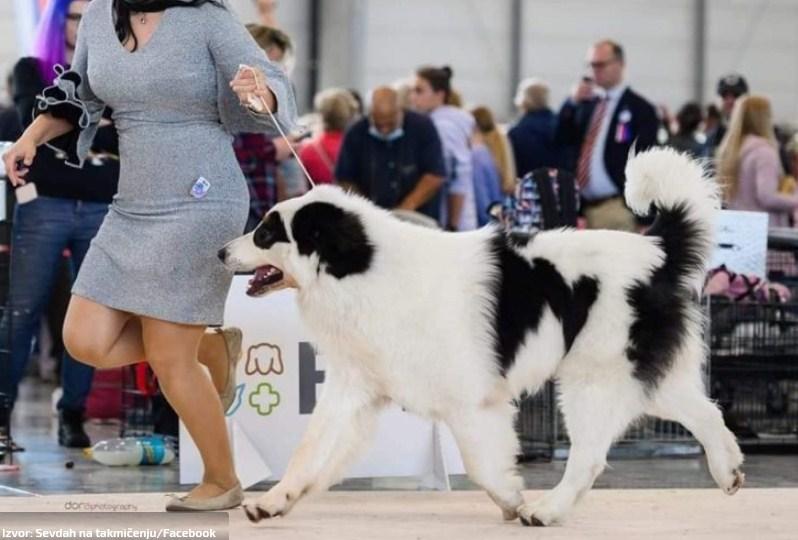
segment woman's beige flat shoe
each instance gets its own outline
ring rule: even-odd
[[[236,485],[228,491],[215,497],[203,499],[196,499],[185,496],[173,496],[166,505],[166,511],[171,512],[197,512],[227,510],[237,507],[243,502],[244,496],[240,483]]]
[[[225,342],[227,354],[228,368],[226,381],[223,391],[219,393],[223,408],[225,412],[231,407],[235,399],[236,391],[236,372],[238,363],[242,355],[242,333],[239,328],[232,327],[228,328],[215,328],[214,332],[221,335]]]

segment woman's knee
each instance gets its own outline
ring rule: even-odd
[[[68,313],[64,323],[62,335],[64,345],[67,352],[75,359],[96,368],[103,368],[114,367],[109,354],[116,340],[119,336],[100,331],[83,319],[72,316]]]
[[[103,359],[106,357],[107,349],[92,333],[90,329],[67,318],[65,321],[63,329],[63,341],[66,351],[74,358],[79,361],[95,367],[103,367]]]
[[[74,358],[89,365],[100,368],[113,366],[109,354],[122,334],[126,325],[130,319],[130,315],[96,303],[78,296],[73,295],[68,308],[63,327],[63,339],[66,350]]]

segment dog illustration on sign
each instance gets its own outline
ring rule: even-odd
[[[265,376],[271,374],[279,375],[283,374],[284,368],[281,351],[278,346],[267,343],[261,343],[249,347],[247,354],[247,359],[245,367],[245,372],[248,376],[257,374]]]

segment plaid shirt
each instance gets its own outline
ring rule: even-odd
[[[270,138],[264,134],[254,133],[242,133],[235,136],[233,146],[238,162],[247,181],[250,193],[250,214],[259,220],[271,208],[277,203],[277,172],[276,147]]]

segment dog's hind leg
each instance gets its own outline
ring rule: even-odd
[[[519,451],[519,445],[513,422],[516,409],[510,403],[499,403],[470,410],[461,410],[452,418],[445,419],[456,440],[462,456],[467,473],[472,480],[486,490],[491,499],[501,508],[505,520],[517,519],[518,515],[517,510],[524,502],[520,491],[524,485],[516,466],[516,457]]]
[[[732,432],[725,426],[721,411],[706,395],[698,368],[699,362],[695,361],[692,369],[676,370],[660,384],[649,409],[648,414],[680,423],[693,434],[705,449],[710,472],[718,485],[726,494],[733,495],[744,483],[744,476],[740,469],[744,458]]]
[[[322,491],[340,479],[347,465],[354,459],[365,444],[369,442],[374,431],[381,402],[366,393],[363,384],[343,381],[328,371],[328,377],[321,397],[311,417],[308,428],[298,448],[292,457],[283,478],[265,494],[256,500],[244,502],[244,511],[250,520],[256,522],[263,519],[286,515],[301,497],[308,493]]]
[[[641,386],[624,373],[615,373],[598,380],[586,381],[582,379],[576,381],[560,380],[561,406],[571,444],[565,472],[562,479],[555,488],[540,499],[526,504],[519,511],[522,522],[526,525],[546,526],[562,519],[573,506],[591,487],[606,465],[606,455],[612,443],[642,411]]]

